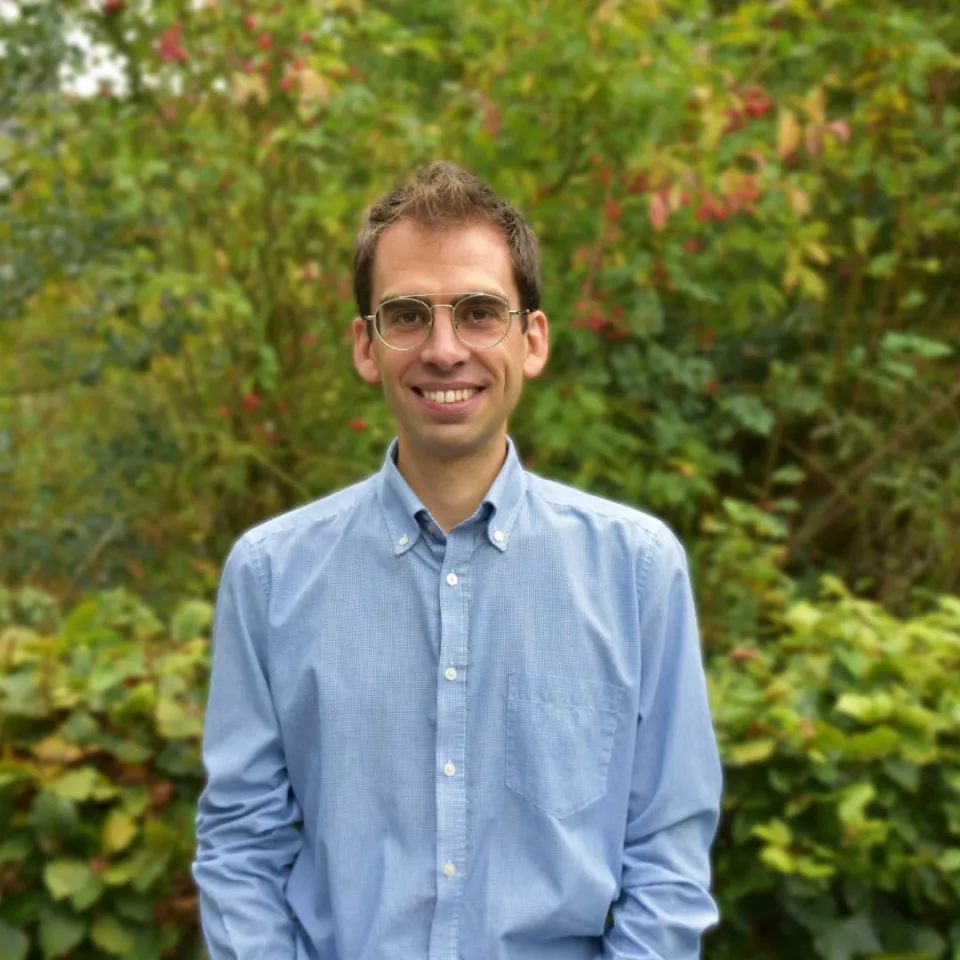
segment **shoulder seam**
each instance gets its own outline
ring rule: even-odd
[[[614,511],[607,511],[583,504],[572,504],[559,501],[548,496],[540,490],[536,490],[531,486],[527,486],[531,494],[556,507],[573,510],[582,510],[587,513],[612,519],[622,520],[646,529],[651,529],[663,523],[660,519],[639,509],[625,504],[618,504],[623,510],[633,512],[634,517],[627,513],[621,513]],[[603,498],[590,494],[585,491],[580,491],[575,488],[571,488],[576,492],[581,493],[586,497],[591,497],[602,502]]]
[[[245,533],[241,538],[241,542],[245,544],[251,557],[253,567],[257,577],[258,582],[264,595],[265,603],[269,606],[270,595],[269,586],[266,580],[256,543]]]
[[[297,528],[300,524],[296,522],[290,522],[269,530],[264,529],[271,525],[271,521],[268,520],[243,535],[252,542],[262,542],[270,536],[284,533]],[[310,523],[321,522],[335,518],[352,509],[361,501],[364,492],[363,491],[358,495],[338,509],[308,518]],[[325,498],[321,498],[303,505],[300,509],[304,512]],[[368,477],[353,486],[362,486],[368,483],[373,477]],[[334,492],[331,496],[335,496],[343,491]]]

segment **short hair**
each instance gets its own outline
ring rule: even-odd
[[[449,162],[439,161],[415,170],[412,178],[379,200],[366,212],[355,242],[353,286],[356,303],[362,317],[371,314],[374,259],[380,234],[391,224],[406,219],[425,227],[441,227],[487,221],[499,229],[507,242],[522,310],[532,311],[539,309],[541,290],[539,242],[533,230],[510,203],[496,194],[486,182]]]

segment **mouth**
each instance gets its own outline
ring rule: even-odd
[[[483,388],[474,387],[458,389],[438,390],[429,390],[413,387],[413,393],[419,397],[424,406],[432,410],[448,413],[456,413],[467,410],[474,404],[483,392]]]

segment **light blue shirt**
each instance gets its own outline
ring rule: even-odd
[[[217,607],[204,755],[209,780],[200,800],[194,870],[212,960],[691,960],[699,956],[701,933],[718,919],[710,883],[709,851],[717,823],[722,775],[708,705],[697,626],[684,550],[664,524],[650,516],[525,472],[511,442],[503,468],[474,516],[444,536],[394,465],[394,443],[379,474],[265,523],[239,538],[226,561]]]

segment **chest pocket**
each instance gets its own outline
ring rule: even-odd
[[[508,674],[507,709],[506,786],[530,803],[554,817],[563,818],[583,809],[600,799],[606,791],[608,771],[624,690],[617,686],[579,679],[522,673]]]

